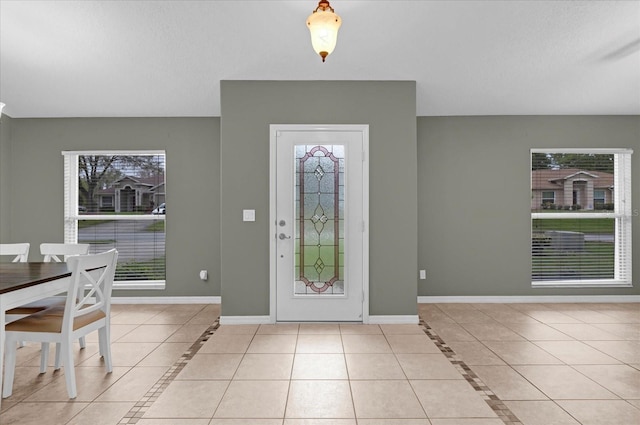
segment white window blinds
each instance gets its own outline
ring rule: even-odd
[[[604,149],[532,149],[531,154],[531,276],[533,286],[593,286],[602,285],[631,286],[631,150],[625,149],[608,150]]]
[[[78,152],[63,152],[65,163],[65,243],[89,243],[91,254],[115,248],[119,251],[115,287],[144,288],[163,288],[165,281],[165,230],[166,198],[165,176],[166,172],[164,151],[82,151]]]

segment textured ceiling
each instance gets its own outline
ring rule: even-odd
[[[12,117],[220,116],[220,80],[415,80],[417,84],[417,116],[468,115],[491,115],[640,114],[640,1],[382,1],[332,0],[332,5],[343,20],[336,49],[324,65],[312,50],[305,19],[318,3],[314,0],[276,1],[24,1],[0,0],[0,101],[8,104],[3,112]]]

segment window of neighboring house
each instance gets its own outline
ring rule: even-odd
[[[165,199],[165,151],[75,151],[63,152],[65,165],[65,243],[90,243],[90,253],[102,252],[115,247],[118,251],[118,260],[114,285],[115,289],[164,289],[166,280],[165,237],[165,215],[153,214],[153,199]]]
[[[100,198],[101,200],[101,206],[104,207],[112,207],[113,205],[113,197],[111,196],[104,196]]]
[[[542,207],[546,209],[548,209],[550,206],[555,205],[555,192],[553,191],[543,191],[542,194]]]
[[[594,208],[600,210],[605,209],[606,198],[605,191],[606,190],[594,190],[593,201],[594,199]]]
[[[631,149],[531,149],[531,188],[533,193],[551,187],[556,187],[555,209],[544,208],[544,191],[541,203],[531,202],[531,277],[533,286],[632,286],[631,273],[631,217]],[[610,188],[610,198],[606,200],[603,187]]]

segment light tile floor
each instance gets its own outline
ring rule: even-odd
[[[68,400],[62,371],[38,374],[39,346],[31,343],[20,349],[13,395],[2,401],[0,424],[62,424],[112,425],[132,423],[143,425],[495,425],[640,425],[640,304],[420,304],[421,325],[288,324],[253,326],[218,326],[219,305],[113,305],[112,330],[114,373],[106,375],[97,352],[97,335],[89,339],[86,350],[75,350],[78,398]]]

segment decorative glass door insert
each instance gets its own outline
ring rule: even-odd
[[[295,295],[344,295],[344,198],[345,150],[343,145],[295,145],[295,215],[296,219],[295,232],[295,283],[294,288]]]

